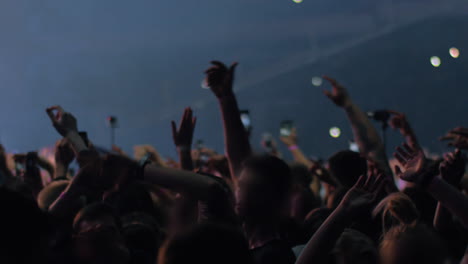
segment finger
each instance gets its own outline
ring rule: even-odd
[[[356,188],[361,188],[363,187],[366,180],[366,176],[365,175],[361,175],[358,179],[354,186]]]
[[[411,158],[411,155],[404,150],[403,148],[399,147],[397,147],[396,150],[398,154],[406,160]]]
[[[416,149],[411,147],[405,142],[404,144],[403,142],[403,147],[408,154],[412,155],[416,154],[417,150]]]
[[[401,165],[405,165],[406,164],[406,160],[397,153],[395,153],[397,152],[393,153],[393,155]]]
[[[238,62],[233,62],[235,63],[232,63],[229,69],[230,72],[233,73],[237,67],[238,66]]]
[[[174,138],[175,139],[177,135],[177,130],[176,123],[173,121],[171,121],[172,133],[172,134]]]
[[[212,64],[222,69],[226,70],[227,68],[224,63],[223,63],[219,61],[211,61],[211,65]]]
[[[321,77],[326,80],[331,84],[334,86],[338,84],[336,80],[328,76],[325,75]]]
[[[363,187],[363,189],[368,190],[369,190],[369,188],[373,183],[375,179],[373,175],[368,175]]]
[[[52,122],[55,122],[55,117],[53,111],[53,109],[51,108],[47,108],[46,110],[47,114]]]
[[[385,178],[385,177],[381,172],[380,174],[376,176],[375,180],[372,184],[372,185],[369,186],[369,191],[373,192],[376,191],[377,188]]]
[[[387,179],[383,176],[381,181],[378,184],[373,193],[377,195],[383,192],[385,187],[387,183]]]
[[[331,99],[333,98],[333,96],[331,92],[327,90],[323,90],[324,95]]]
[[[456,138],[456,136],[452,134],[449,133],[444,136],[440,137],[439,136],[439,141],[441,141],[452,140]]]

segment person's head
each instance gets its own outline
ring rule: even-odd
[[[203,224],[195,227],[188,232],[180,233],[169,239],[165,243],[160,249],[158,259],[158,264],[177,264],[196,263],[213,264],[217,263],[232,264],[252,264],[253,260],[249,250],[247,241],[240,230],[230,227],[211,224]]]
[[[335,263],[338,264],[358,263],[363,264],[374,264],[378,263],[378,251],[372,240],[368,237],[362,233],[356,230],[352,229],[346,229],[341,235],[337,241],[333,250],[333,254],[335,259]]]
[[[423,225],[417,224],[419,225],[399,225],[392,228],[385,234],[380,246],[380,258],[382,264],[415,264],[419,263],[423,264],[440,264],[444,263],[446,256],[444,246],[440,239],[430,229]]]
[[[328,159],[328,164],[330,173],[344,186],[349,188],[352,187],[360,176],[366,174],[367,170],[367,163],[365,159],[360,156],[360,154],[349,150],[345,150],[337,153],[332,156]]]
[[[118,217],[113,208],[103,203],[94,203],[83,208],[75,217],[73,223],[73,250],[76,260],[80,263],[127,263],[129,260],[129,252],[125,245],[124,240],[121,234],[121,225]]]
[[[139,212],[126,215],[122,218],[122,233],[126,244],[131,254],[132,263],[147,264],[152,264],[156,261],[158,250],[161,245],[164,238],[163,232],[161,228],[152,216]]]
[[[293,163],[290,165],[292,180],[292,182],[294,186],[299,187],[308,188],[312,181],[312,174],[311,174],[306,166],[302,164],[298,163]]]
[[[49,208],[53,203],[67,187],[70,181],[66,180],[59,180],[57,181],[53,181],[43,188],[38,195],[37,200],[38,205],[41,210],[47,211]]]
[[[236,192],[236,210],[239,216],[244,219],[269,219],[273,221],[281,216],[288,201],[291,183],[290,167],[283,161],[276,157],[268,155],[261,156],[253,156],[244,161],[242,171],[239,177]]]
[[[13,264],[20,263],[47,263],[46,257],[49,252],[49,238],[51,227],[48,222],[47,215],[40,210],[34,200],[26,198],[21,194],[2,187],[0,190],[0,208],[2,208],[2,217],[0,217],[0,263],[9,263]]]
[[[373,211],[373,217],[381,217],[382,221],[382,228],[385,233],[394,226],[401,225],[410,225],[414,224],[418,221],[419,217],[419,213],[416,207],[410,198],[406,195],[400,192],[398,193],[394,193],[389,195],[385,198],[377,205]]]

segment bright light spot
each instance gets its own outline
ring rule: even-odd
[[[322,78],[318,77],[313,77],[312,80],[312,85],[317,86],[317,87],[321,85],[322,83]]]
[[[206,89],[210,89],[210,87],[209,87],[207,82],[206,79],[203,79],[201,83],[201,88]]]
[[[459,50],[457,48],[453,47],[449,49],[449,51],[450,55],[454,58],[458,58],[460,54]]]
[[[300,3],[304,0],[294,0],[292,1],[296,3]]]
[[[441,63],[441,62],[440,58],[436,56],[432,56],[430,59],[431,64],[435,67],[439,67]]]
[[[334,138],[338,138],[341,134],[341,130],[337,127],[333,127],[331,128],[330,128],[329,132],[330,136]]]

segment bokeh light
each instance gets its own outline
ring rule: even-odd
[[[449,49],[449,54],[454,58],[458,58],[460,54],[460,52],[457,48],[453,47]]]
[[[312,85],[317,86],[317,87],[322,85],[322,79],[323,78],[319,77],[316,76],[312,78]]]
[[[304,0],[294,0],[292,1],[296,3],[300,3]]]
[[[341,133],[341,130],[337,127],[331,127],[329,131],[330,136],[334,138],[336,138],[340,137]]]
[[[437,56],[432,56],[430,59],[431,64],[435,67],[439,67],[441,63],[441,61],[439,57]]]

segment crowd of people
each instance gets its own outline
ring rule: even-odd
[[[243,126],[233,86],[236,63],[229,66],[215,60],[206,72],[206,83],[218,100],[224,125],[225,155],[205,148],[193,148],[193,141],[196,119],[190,107],[185,109],[179,125],[172,121],[173,142],[179,154],[178,161],[165,160],[150,146],[137,147],[134,159],[115,146],[112,153],[101,153],[79,132],[77,118],[57,105],[45,110],[61,138],[56,144],[54,162],[50,163],[35,152],[14,155],[14,169],[8,164],[6,150],[0,148],[0,201],[3,211],[0,221],[0,263],[153,264],[211,263],[254,264],[381,263],[385,264],[436,263],[468,263],[468,210],[466,162],[463,150],[468,148],[468,129],[459,127],[452,130],[442,137],[455,149],[437,160],[425,155],[405,115],[391,110],[389,125],[400,131],[404,139],[391,158],[387,157],[381,138],[364,112],[354,103],[346,89],[332,78],[324,77],[333,88],[324,92],[331,102],[343,110],[349,120],[359,151],[339,150],[325,162],[312,160],[305,156],[298,144],[296,131],[280,138],[294,157],[294,161],[285,161],[274,147],[266,153],[254,153],[249,141],[249,134]],[[68,169],[74,160],[80,166],[75,174]],[[404,186],[395,183],[404,180]]]

